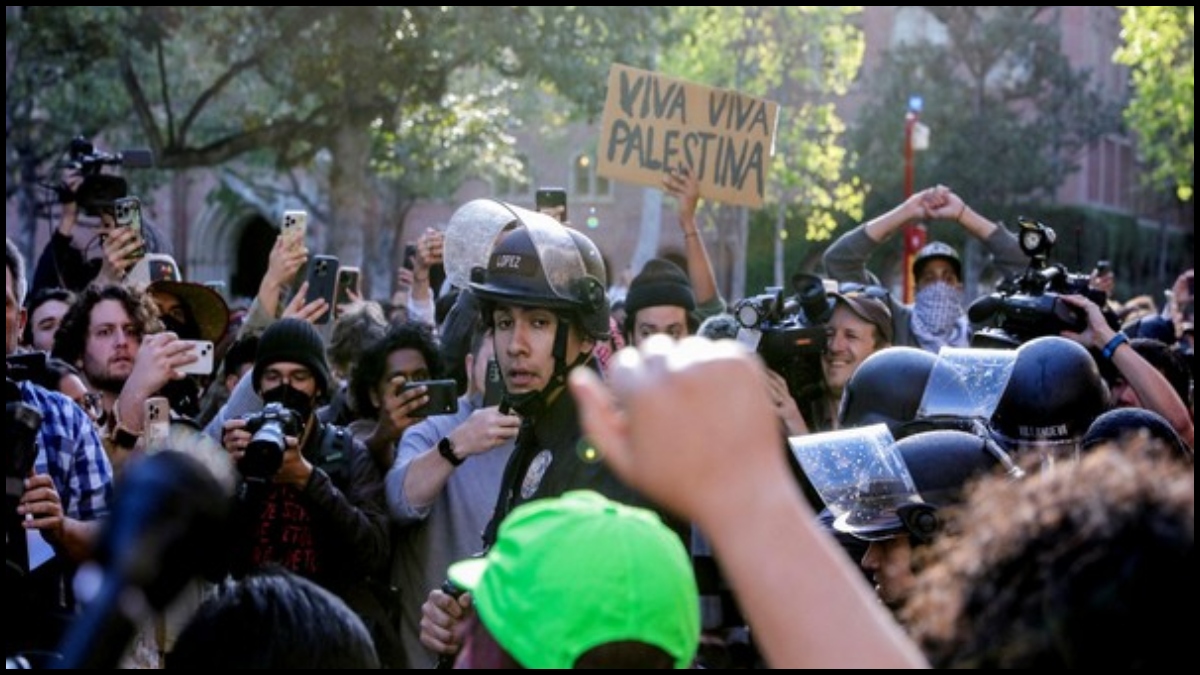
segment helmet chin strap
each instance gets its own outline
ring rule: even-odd
[[[554,370],[549,383],[541,390],[519,394],[509,394],[508,399],[512,409],[522,416],[534,416],[548,405],[550,397],[565,386],[567,375],[572,369],[585,363],[590,356],[590,353],[580,353],[569,366],[566,362],[567,343],[570,331],[570,318],[559,315],[552,355],[554,362]]]

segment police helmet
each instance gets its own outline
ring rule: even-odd
[[[920,542],[926,542],[941,528],[937,510],[960,503],[964,486],[972,479],[1000,467],[1007,469],[1011,464],[1002,451],[976,434],[950,430],[936,430],[917,434],[897,441],[892,449],[901,458],[911,477],[915,495],[903,490],[895,490],[901,484],[894,481],[879,485],[877,490],[864,492],[849,511],[840,516],[834,523],[834,529],[868,541],[889,539],[906,533]]]
[[[906,346],[892,346],[869,355],[859,366],[846,385],[839,412],[840,427],[857,427],[880,423],[886,424],[893,435],[897,435],[901,426],[913,420],[917,415],[927,382],[938,356],[925,350]]]
[[[489,254],[486,267],[477,267],[472,272],[469,288],[484,305],[485,318],[488,314],[487,305],[501,303],[568,311],[575,315],[584,331],[593,339],[604,339],[610,334],[609,309],[604,283],[606,277],[603,261],[594,244],[585,236],[569,229],[548,216],[511,206],[514,219],[498,236]]]
[[[1023,343],[1016,351],[1016,359],[1011,376],[990,421],[991,431],[1009,451],[1046,446],[1062,446],[1072,455],[1078,451],[1078,444],[1093,421],[1109,408],[1109,392],[1094,359],[1084,347],[1068,339],[1056,336],[1045,336]]]

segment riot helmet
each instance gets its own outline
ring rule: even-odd
[[[915,418],[930,374],[938,357],[930,352],[909,346],[892,346],[873,353],[864,360],[846,384],[839,412],[839,427],[857,427],[880,423],[886,424],[893,435],[897,435],[901,426]]]
[[[883,481],[860,487],[858,496],[849,510],[834,521],[834,529],[868,541],[878,541],[906,534],[911,536],[915,542],[927,543],[941,527],[938,510],[961,503],[964,486],[972,479],[1000,467],[1014,475],[1011,462],[1005,453],[976,434],[950,430],[936,430],[917,434],[897,441],[890,450],[899,456],[911,479],[911,492],[899,481]]]
[[[576,323],[587,337],[593,340],[606,339],[610,333],[609,308],[604,282],[606,278],[604,264],[596,247],[587,237],[571,230],[546,215],[503,204],[513,218],[496,237],[487,258],[486,266],[477,266],[471,272],[470,290],[479,301],[483,318],[490,326],[495,305],[500,304],[550,309],[560,317],[554,348],[554,388],[563,383],[570,369],[585,362],[588,355],[582,355],[573,363],[566,363],[567,341],[571,324]],[[543,390],[530,395],[512,397],[512,404],[520,411],[547,391]]]
[[[1024,343],[1017,349],[1013,371],[990,421],[991,432],[1009,452],[1019,455],[1031,450],[1037,451],[1044,461],[1062,457],[1074,458],[1078,453],[1080,441],[1093,421],[1107,410],[1109,405],[1109,391],[1091,354],[1082,346],[1068,339],[1056,336],[1044,336]]]

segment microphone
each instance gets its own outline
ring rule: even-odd
[[[967,314],[969,321],[973,324],[983,323],[989,320],[1001,307],[1003,303],[1002,299],[998,296],[993,294],[978,298],[968,306]]]
[[[100,537],[91,569],[81,569],[77,581],[84,582],[90,573],[98,577],[97,592],[65,634],[60,649],[63,659],[53,664],[53,669],[116,668],[139,624],[156,611],[163,611],[193,577],[218,571],[225,562],[226,521],[232,508],[231,494],[214,473],[193,455],[167,449],[130,463],[116,492],[118,496]]]
[[[152,151],[147,149],[131,149],[118,153],[119,163],[126,168],[152,168],[154,165],[154,157]]]

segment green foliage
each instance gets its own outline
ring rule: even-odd
[[[1130,67],[1134,95],[1125,112],[1125,119],[1138,136],[1140,153],[1149,169],[1149,178],[1154,185],[1171,185],[1181,201],[1191,200],[1194,188],[1194,6],[1123,6],[1122,10],[1123,44],[1114,55],[1114,61]]]
[[[862,36],[854,21],[861,7],[805,7],[687,6],[675,8],[675,25],[684,36],[664,51],[657,68],[664,73],[713,86],[733,89],[777,101],[781,107],[776,147],[769,184],[771,202],[804,205],[798,209],[789,209],[788,226],[803,230],[803,240],[820,241],[828,239],[839,216],[862,216],[862,191],[857,181],[847,175],[848,155],[841,141],[846,127],[837,115],[832,100],[846,92],[861,63],[864,48]]]
[[[867,88],[871,95],[851,136],[859,157],[859,171],[873,192],[881,194],[883,203],[896,204],[903,198],[903,156],[904,118],[910,96],[920,95],[925,103],[919,119],[931,129],[930,148],[916,156],[914,189],[943,182],[972,202],[1009,203],[1019,198],[1049,197],[1077,167],[1070,161],[1077,151],[1118,126],[1116,106],[1104,102],[1090,85],[1089,73],[1073,71],[1061,51],[1057,28],[1043,15],[1050,7],[945,7],[903,8],[901,12],[927,11],[945,27],[944,40],[900,45],[888,51],[880,69]]]

